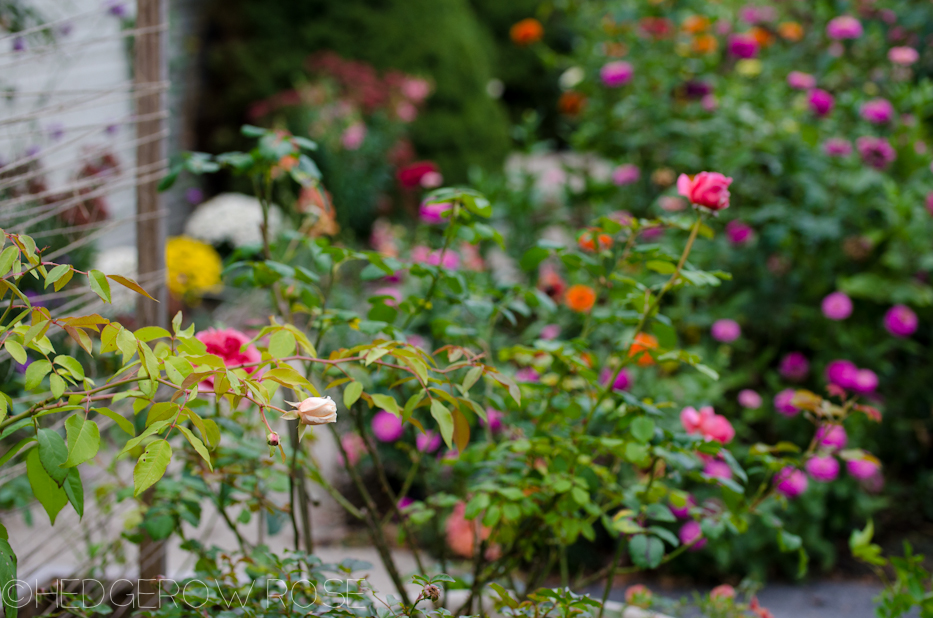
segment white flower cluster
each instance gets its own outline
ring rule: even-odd
[[[546,152],[529,154],[512,153],[505,163],[505,171],[511,187],[517,190],[524,186],[527,178],[531,178],[533,187],[541,200],[563,202],[568,192],[579,193],[585,188],[587,178],[598,183],[610,183],[613,167],[611,163],[591,153],[561,152],[563,153]]]
[[[258,199],[251,196],[234,193],[225,193],[217,196],[201,204],[188,219],[184,234],[215,246],[227,243],[236,248],[262,242],[260,226],[262,222],[262,210]],[[283,215],[276,206],[272,206],[269,217],[271,236],[283,228]]]

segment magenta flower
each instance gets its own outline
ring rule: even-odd
[[[884,318],[884,324],[889,333],[896,337],[905,338],[910,336],[918,329],[918,319],[916,314],[907,306],[901,304],[893,306],[889,309]]]
[[[817,442],[822,446],[835,450],[845,448],[847,441],[847,433],[842,425],[830,424],[819,426],[816,433]]]
[[[877,98],[868,101],[863,104],[860,109],[860,114],[863,119],[875,124],[885,124],[891,121],[895,112],[892,104],[888,100],[881,98]]]
[[[419,207],[419,215],[422,222],[433,225],[442,224],[451,216],[453,205],[450,203],[432,203],[422,202]]]
[[[679,519],[688,519],[690,516],[690,509],[696,506],[696,502],[692,495],[688,495],[687,498],[686,503],[682,509],[671,504],[668,505],[672,514]]]
[[[758,53],[759,45],[757,40],[752,34],[746,33],[733,34],[729,39],[729,52],[733,55],[739,58],[746,59],[754,58]]]
[[[711,334],[714,339],[720,342],[729,343],[734,341],[740,337],[741,333],[740,325],[736,321],[729,319],[720,319],[713,323],[711,330]]]
[[[835,100],[832,94],[825,90],[817,88],[813,88],[810,92],[808,103],[812,112],[819,117],[825,117],[831,112],[834,106]]]
[[[896,159],[896,152],[889,142],[884,138],[879,137],[861,136],[856,141],[856,146],[861,157],[866,164],[876,169],[884,169]]]
[[[773,21],[777,19],[777,12],[775,8],[771,6],[759,6],[749,5],[740,9],[739,14],[740,19],[748,24],[753,25],[760,23]]]
[[[929,213],[933,216],[933,191],[926,196],[925,204],[927,209]]]
[[[911,65],[919,60],[919,53],[914,49],[910,47],[892,47],[888,53],[888,59],[893,63],[905,66]]]
[[[799,352],[791,352],[784,356],[780,362],[779,371],[784,378],[794,381],[801,381],[806,378],[809,371],[809,362],[805,356]]]
[[[613,390],[620,391],[628,390],[633,381],[631,374],[624,366],[617,375],[613,384]],[[612,377],[615,371],[606,366],[600,373],[600,383],[606,385]]]
[[[743,407],[749,409],[758,409],[762,404],[762,398],[756,391],[749,389],[744,389],[738,393],[737,401]]]
[[[341,143],[345,150],[356,150],[360,148],[367,134],[367,128],[365,124],[361,122],[354,122],[345,129],[341,136]]]
[[[852,147],[851,142],[842,138],[831,138],[825,141],[823,148],[826,155],[833,157],[844,157],[850,155],[852,151]]]
[[[530,367],[524,367],[516,371],[515,378],[518,382],[536,383],[539,381],[540,377],[539,373],[534,369]]]
[[[872,371],[868,369],[859,369],[856,374],[854,384],[852,389],[862,394],[866,394],[874,392],[878,385],[879,381],[877,375]]]
[[[855,389],[858,373],[858,369],[855,364],[847,360],[834,360],[827,365],[825,376],[828,382],[846,389]]]
[[[853,306],[851,299],[845,293],[837,291],[826,296],[821,303],[821,308],[823,315],[829,319],[837,321],[845,320],[852,314]]]
[[[792,466],[787,466],[777,473],[774,478],[775,490],[790,499],[795,498],[805,492],[808,486],[808,481],[804,472]]]
[[[555,339],[560,335],[561,331],[561,327],[556,324],[550,324],[543,327],[540,334],[540,338],[546,340],[551,340]]]
[[[441,445],[441,435],[429,430],[424,434],[418,433],[416,436],[416,447],[420,452],[429,453],[435,452]]]
[[[794,389],[784,389],[775,395],[773,403],[777,412],[789,417],[795,416],[801,411],[791,403],[795,394]]]
[[[727,223],[725,227],[725,231],[730,243],[735,246],[740,246],[749,242],[753,236],[753,230],[750,226],[739,220],[734,220]]]
[[[690,520],[681,527],[678,534],[680,541],[685,545],[694,544],[690,547],[690,551],[699,551],[706,545],[707,541],[705,538],[702,538],[702,532],[700,524],[694,520]]]
[[[491,432],[496,433],[502,430],[505,413],[487,406],[486,411],[487,420],[485,422],[481,417],[479,420],[480,425],[484,427],[488,424]]]
[[[377,439],[383,442],[393,442],[399,439],[404,432],[404,428],[400,419],[392,413],[385,411],[379,411],[374,416],[371,423],[373,433]]]
[[[872,477],[880,470],[880,466],[875,458],[870,456],[850,460],[846,462],[846,469],[850,476],[860,480],[865,480]]]
[[[615,61],[605,64],[600,70],[600,77],[602,82],[605,86],[613,88],[622,86],[628,83],[632,78],[634,70],[630,63],[623,61]]]
[[[816,456],[808,460],[805,465],[807,471],[814,480],[821,482],[829,482],[835,480],[839,473],[839,463],[833,456]]]
[[[816,87],[816,79],[813,75],[797,71],[794,71],[788,74],[787,81],[788,84],[791,88],[799,90],[809,90]]]
[[[863,28],[859,20],[852,16],[848,15],[842,15],[831,20],[827,25],[826,32],[829,37],[836,40],[855,39],[860,37],[863,33]]]
[[[623,186],[635,183],[640,179],[641,173],[639,168],[632,164],[623,164],[615,168],[612,173],[612,182],[617,186]]]
[[[707,461],[704,467],[703,473],[711,478],[726,479],[731,479],[733,474],[731,468],[726,462],[716,459],[712,459]]]

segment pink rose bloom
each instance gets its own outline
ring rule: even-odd
[[[711,334],[714,339],[720,342],[729,343],[734,341],[740,337],[741,333],[740,325],[736,321],[729,319],[720,319],[713,323],[711,330]]]
[[[403,298],[402,292],[398,288],[392,287],[383,287],[374,291],[374,296],[388,296],[390,299],[385,300],[385,304],[396,308]]]
[[[712,459],[707,461],[704,467],[703,474],[712,478],[727,479],[731,479],[733,474],[729,465],[724,461],[716,459]]]
[[[379,411],[374,416],[371,424],[373,433],[377,439],[383,442],[393,442],[399,439],[405,430],[400,419],[392,413],[385,411]]]
[[[893,63],[905,66],[911,65],[919,60],[919,53],[913,48],[901,46],[903,47],[892,47],[888,53],[888,59]]]
[[[341,143],[346,150],[356,150],[362,145],[367,133],[367,128],[365,124],[361,122],[355,122],[347,127],[343,132],[341,136]]]
[[[613,384],[613,390],[620,391],[628,390],[633,382],[631,374],[624,366],[619,372]],[[606,367],[600,372],[600,383],[604,385],[611,379],[614,373],[613,369]]]
[[[624,61],[614,61],[606,64],[600,69],[600,77],[602,82],[605,86],[613,88],[622,86],[626,84],[632,79],[634,70],[632,65],[628,62]]]
[[[730,35],[728,47],[730,53],[738,58],[747,59],[753,58],[758,55],[759,45],[757,40],[752,34],[746,33],[739,33]]]
[[[524,367],[516,371],[515,378],[518,382],[537,383],[540,378],[539,373],[534,369],[530,367]]]
[[[829,37],[836,40],[855,39],[863,35],[863,28],[859,20],[852,16],[848,15],[842,15],[831,20],[827,25],[826,32]]]
[[[690,512],[691,508],[696,506],[696,502],[692,495],[688,495],[686,503],[682,508],[677,507],[672,504],[668,505],[672,514],[679,519],[688,519],[690,516]]]
[[[857,479],[862,480],[868,479],[875,475],[880,470],[880,466],[873,457],[869,456],[858,459],[850,460],[846,462],[846,468],[849,475]]]
[[[710,599],[717,599],[721,598],[726,599],[733,599],[736,595],[736,590],[731,585],[723,584],[712,589],[709,594]]]
[[[687,198],[692,204],[716,211],[728,208],[730,196],[728,189],[734,179],[717,172],[701,172],[691,178],[685,174],[680,175],[677,182],[677,189],[679,194]]]
[[[815,88],[810,93],[808,103],[812,112],[819,117],[825,117],[832,111],[835,101],[833,95],[826,90]]]
[[[398,118],[402,121],[407,123],[412,122],[417,118],[418,112],[417,107],[408,101],[400,101],[396,106],[395,111]]]
[[[851,300],[845,293],[836,291],[826,296],[821,303],[821,309],[824,316],[832,320],[838,321],[847,319],[852,313],[853,309],[853,305]]]
[[[465,518],[465,502],[458,502],[453,509],[445,524],[445,528],[447,544],[456,555],[465,558],[472,557],[474,548],[474,539],[478,525],[478,521],[470,521]],[[487,539],[491,531],[483,526],[480,530],[480,539]]]
[[[717,441],[723,444],[727,444],[734,438],[735,432],[730,422],[723,416],[716,414],[711,406],[704,406],[698,411],[692,407],[685,407],[681,413],[681,422],[686,432],[690,434],[700,434],[708,441]]]
[[[479,418],[479,425],[485,427],[488,422],[491,433],[496,433],[502,430],[503,426],[503,420],[505,413],[487,406],[486,412],[487,420],[485,421],[481,418]]]
[[[341,435],[341,444],[348,458],[350,465],[356,466],[365,453],[365,445],[362,437],[355,433]],[[342,464],[343,462],[342,454],[337,454]]]
[[[726,224],[725,231],[730,243],[735,246],[740,246],[749,242],[753,236],[753,229],[748,225],[738,220],[733,220]]]
[[[786,416],[791,417],[796,415],[801,411],[791,403],[795,394],[795,390],[788,388],[776,394],[773,401],[776,411]]]
[[[427,80],[419,78],[408,78],[402,83],[401,88],[402,94],[407,98],[414,103],[420,103],[426,99],[430,93],[431,89],[431,85]]]
[[[802,494],[808,488],[808,481],[804,472],[792,466],[787,466],[775,475],[774,482],[776,491],[781,494],[790,499],[795,498]]]
[[[847,434],[845,430],[841,425],[831,424],[826,424],[817,428],[816,437],[818,444],[827,448],[834,449],[844,449],[847,443]]]
[[[550,324],[543,327],[540,334],[540,338],[546,340],[551,340],[555,339],[560,335],[561,331],[561,327],[556,324]]]
[[[423,202],[419,207],[419,216],[422,222],[433,225],[444,223],[450,217],[453,207],[451,203],[431,203]]]
[[[750,389],[744,389],[738,393],[737,401],[743,407],[749,409],[758,409],[762,404],[762,399],[759,393]]]
[[[234,367],[246,364],[258,362],[262,359],[261,354],[254,345],[250,344],[246,348],[242,349],[250,340],[248,336],[236,329],[219,329],[209,328],[196,334],[196,339],[205,345],[207,354],[216,355],[222,359],[226,367]],[[199,383],[199,391],[206,392],[213,392],[214,388],[213,375]],[[256,367],[245,368],[248,375],[256,371]]]
[[[794,71],[788,74],[787,81],[788,84],[791,88],[799,90],[810,90],[816,86],[816,79],[813,75],[797,71]]]
[[[443,184],[443,177],[438,171],[429,171],[423,175],[420,181],[421,188],[429,189],[437,188]]]
[[[896,152],[889,142],[884,138],[879,137],[861,136],[856,141],[856,146],[861,157],[866,164],[876,169],[884,169],[896,159]]]
[[[884,318],[884,325],[890,334],[896,337],[905,338],[910,336],[918,329],[918,319],[916,314],[907,306],[901,304],[893,306],[889,309]]]
[[[636,166],[632,164],[623,164],[615,168],[612,173],[612,182],[618,186],[623,186],[632,184],[638,181],[641,175],[640,169]]]
[[[863,394],[868,394],[875,391],[879,383],[877,375],[872,371],[868,369],[859,369],[856,374],[853,389],[857,392]]]
[[[679,538],[685,546],[696,541],[690,548],[690,551],[699,551],[706,545],[707,540],[702,538],[702,532],[700,524],[693,520],[685,523],[680,529],[678,534]]]
[[[826,154],[832,157],[845,157],[852,153],[852,146],[849,141],[841,138],[830,138],[825,142],[823,147]]]
[[[808,460],[805,465],[807,471],[814,480],[821,482],[830,482],[836,479],[839,473],[839,463],[833,456],[816,456]]]
[[[784,378],[794,381],[803,381],[809,372],[809,362],[805,356],[799,352],[791,352],[784,356],[780,362],[779,371]]]
[[[856,385],[857,377],[859,371],[855,364],[847,360],[834,360],[827,365],[825,375],[828,382],[846,389],[854,389]]]
[[[418,433],[416,436],[416,447],[420,452],[427,453],[433,453],[441,446],[441,438],[440,434],[429,430],[424,434]]]
[[[888,100],[881,98],[877,98],[868,101],[863,104],[860,109],[860,114],[863,119],[875,124],[885,124],[891,121],[894,115],[894,110],[893,106]]]
[[[676,212],[684,210],[687,206],[686,202],[680,198],[672,196],[663,196],[659,198],[658,203],[661,209],[667,212]],[[930,196],[933,196],[932,192]],[[930,213],[933,213],[932,209]]]

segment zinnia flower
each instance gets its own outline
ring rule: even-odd
[[[784,378],[795,381],[800,381],[806,378],[809,371],[809,362],[805,356],[799,352],[791,352],[784,356],[781,361],[779,368],[779,372]]]
[[[531,18],[526,18],[514,24],[510,29],[510,38],[516,45],[525,46],[532,44],[541,40],[544,33],[544,29],[541,23],[537,19]]]
[[[837,478],[839,471],[839,463],[833,456],[816,456],[808,460],[805,465],[807,471],[814,480],[821,482],[831,482]]]
[[[836,40],[855,39],[860,37],[863,33],[863,28],[859,20],[852,16],[848,15],[842,15],[831,20],[827,25],[826,32],[829,37]]]
[[[592,287],[580,284],[577,284],[570,287],[567,291],[565,298],[567,304],[570,309],[577,312],[584,313],[589,312],[595,304],[596,298],[596,294]]]
[[[374,416],[371,423],[373,433],[377,439],[383,442],[393,442],[399,439],[405,430],[400,418],[391,413],[380,409]]]
[[[700,172],[691,178],[685,174],[681,174],[677,181],[677,189],[679,194],[689,199],[692,204],[707,208],[713,211],[718,211],[729,207],[730,194],[728,189],[733,179],[717,172]]]
[[[623,61],[612,61],[604,65],[600,71],[600,77],[602,82],[605,86],[613,88],[622,86],[626,84],[631,80],[634,71],[633,67],[629,62]]]
[[[837,291],[826,296],[821,303],[821,309],[824,316],[832,320],[838,321],[847,319],[852,314],[853,306],[851,299],[845,293]]]
[[[739,338],[741,334],[741,327],[736,321],[729,319],[720,319],[713,323],[711,330],[711,334],[714,339],[720,342],[729,343]]]
[[[696,506],[697,504],[693,496],[688,494],[687,496],[686,503],[683,507],[677,507],[672,504],[668,505],[672,514],[679,519],[686,519],[690,517],[690,512],[691,508]]]
[[[856,139],[856,146],[863,161],[868,165],[876,169],[884,169],[896,159],[896,153],[894,149],[885,138],[877,137],[863,136]]]
[[[845,157],[852,153],[852,146],[850,141],[840,138],[830,138],[825,142],[823,147],[824,151],[828,156],[837,157]]]
[[[739,58],[746,59],[754,58],[758,54],[759,42],[752,33],[733,34],[729,39],[729,52],[733,55]]]
[[[814,88],[810,93],[808,103],[812,112],[819,117],[825,117],[832,111],[835,101],[833,95],[822,89]]]
[[[847,360],[834,360],[827,365],[825,375],[828,382],[846,389],[854,389],[856,385],[857,375],[859,370],[855,364]]]
[[[896,337],[904,338],[912,335],[918,329],[918,319],[916,314],[907,306],[901,304],[893,306],[889,309],[884,318],[884,325],[887,331]]]
[[[505,413],[487,406],[486,413],[487,420],[485,421],[481,418],[479,418],[479,424],[484,427],[488,424],[491,432],[496,433],[502,430]]]
[[[419,433],[416,436],[416,447],[420,452],[429,453],[435,452],[441,446],[441,435],[430,430],[423,434]]]
[[[775,475],[774,482],[776,491],[788,498],[795,498],[802,494],[808,488],[808,481],[806,476],[803,471],[791,466],[787,466]]]
[[[888,100],[881,98],[877,98],[868,101],[863,104],[860,109],[860,114],[863,119],[875,124],[885,124],[891,121],[894,115],[894,109],[892,104]]]
[[[872,371],[868,369],[859,369],[855,376],[854,384],[852,389],[862,394],[868,394],[874,392],[878,385],[879,381],[877,375]]]
[[[804,30],[801,24],[792,21],[790,22],[783,22],[778,25],[778,32],[781,37],[789,41],[794,42],[800,41],[804,35]]]
[[[628,390],[633,382],[631,374],[627,369],[623,367],[620,370],[613,383],[613,390],[622,391]],[[600,373],[600,383],[606,385],[613,376],[614,370],[606,366]]]

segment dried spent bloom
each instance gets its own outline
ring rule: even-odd
[[[684,545],[692,544],[689,551],[699,551],[706,545],[707,541],[705,538],[702,538],[702,532],[700,524],[693,520],[685,523],[680,529],[678,533],[678,537]]]
[[[337,422],[337,409],[336,404],[329,395],[326,397],[309,397],[299,402],[285,402],[297,409],[298,418],[301,424],[308,425],[319,425]]]
[[[510,38],[516,45],[523,46],[530,45],[541,40],[544,34],[544,29],[541,23],[537,19],[531,18],[526,18],[512,25],[510,29]]]
[[[895,111],[891,102],[886,99],[881,98],[877,98],[868,101],[863,104],[860,109],[860,114],[863,119],[875,124],[885,124],[891,121],[894,116]]]
[[[433,584],[426,584],[423,589],[421,595],[424,598],[436,602],[440,599],[441,594],[441,590],[437,585]]]
[[[805,492],[808,486],[808,481],[804,472],[792,466],[787,466],[775,475],[774,479],[774,483],[776,491],[788,498],[795,498]]]
[[[809,372],[809,361],[802,353],[794,351],[787,354],[782,358],[779,367],[780,374],[786,379],[794,381],[803,381]]]
[[[784,389],[775,395],[773,402],[776,411],[785,416],[791,417],[797,415],[801,410],[792,404],[795,393],[794,389]]]
[[[819,117],[825,117],[831,112],[835,104],[835,100],[832,94],[825,90],[817,88],[815,88],[809,92],[808,104],[812,112]]]
[[[805,467],[809,475],[815,480],[821,482],[830,482],[836,479],[839,473],[839,462],[833,456],[816,456],[811,458],[806,462]]]
[[[734,179],[717,172],[704,172],[699,173],[692,177],[682,174],[677,178],[677,189],[679,194],[689,199],[692,204],[714,211],[722,210],[729,207],[730,194],[728,189]]]
[[[863,29],[862,25],[858,19],[850,15],[843,15],[830,20],[826,28],[826,32],[829,37],[836,40],[855,39],[863,35]]]
[[[884,325],[887,331],[892,335],[896,337],[905,338],[910,336],[918,329],[918,320],[917,316],[910,308],[905,305],[899,304],[890,308],[884,317]]]
[[[623,86],[633,79],[634,69],[630,62],[622,61],[613,61],[605,64],[600,70],[600,78],[603,84],[607,87],[613,88]]]
[[[738,339],[741,335],[741,327],[736,321],[729,319],[720,319],[713,323],[711,330],[712,337],[717,341],[725,343],[729,343]]]
[[[756,391],[749,389],[743,389],[738,393],[737,400],[742,407],[749,409],[757,409],[761,407],[762,403],[762,397]]]
[[[576,284],[569,288],[565,296],[565,300],[569,308],[575,312],[584,313],[589,312],[594,306],[596,299],[596,292],[589,286],[581,284]]]

